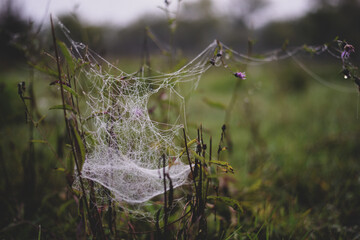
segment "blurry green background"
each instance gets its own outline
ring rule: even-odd
[[[243,81],[237,93],[228,126],[233,142],[232,152],[228,152],[228,160],[235,169],[233,178],[224,177],[221,192],[242,202],[246,210],[240,223],[244,232],[257,232],[264,222],[271,229],[273,238],[298,239],[305,237],[311,239],[358,239],[360,230],[360,150],[359,97],[353,84],[344,80],[341,74],[341,60],[326,56],[299,56],[299,60],[303,62],[323,79],[343,86],[354,87],[354,93],[344,93],[322,85],[298,67],[291,59],[257,66],[247,66],[247,80]],[[0,216],[0,235],[2,239],[33,239],[37,237],[39,224],[48,239],[73,238],[76,232],[76,204],[66,197],[66,179],[62,173],[55,170],[59,164],[54,152],[61,158],[67,158],[64,122],[59,113],[47,109],[61,101],[57,89],[48,85],[54,80],[32,68],[28,63],[38,64],[50,60],[46,53],[52,52],[49,24],[40,25],[25,18],[16,4],[7,1],[0,10]],[[185,63],[201,51],[216,38],[237,51],[247,53],[249,40],[253,41],[252,54],[256,55],[281,47],[286,40],[290,46],[311,45],[321,45],[338,37],[354,45],[356,50],[351,59],[357,67],[359,60],[358,47],[360,43],[360,2],[355,0],[332,1],[318,0],[313,10],[296,19],[269,23],[254,30],[248,23],[249,16],[264,6],[265,1],[246,1],[236,6],[242,14],[224,17],[212,14],[211,1],[202,0],[191,4],[185,4],[177,20],[171,48],[169,24],[166,19],[144,17],[127,26],[89,25],[72,12],[58,17],[69,30],[72,38],[85,44],[126,71],[136,71],[144,60],[144,40],[148,29],[154,37],[147,40],[147,49],[153,69],[169,70],[171,66],[167,62],[168,57],[163,55],[164,51],[173,51],[175,63]],[[202,123],[206,137],[213,136],[215,144],[219,141],[221,127],[225,120],[226,112],[223,107],[229,104],[237,80],[224,70],[215,68],[204,74],[197,89],[187,103],[187,115],[190,135],[196,137],[196,128]],[[27,121],[24,106],[18,94],[17,84],[23,81],[27,84],[27,94],[33,96],[34,118],[39,119],[46,114],[40,131],[31,127]],[[43,139],[45,135],[52,147],[41,143],[29,143],[30,139]],[[197,14],[196,18],[188,19],[186,13]],[[155,38],[161,41],[161,49],[153,42]],[[218,104],[208,104],[208,98]]]

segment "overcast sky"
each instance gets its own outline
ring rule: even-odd
[[[158,15],[160,16],[165,14],[158,8],[164,6],[164,0],[10,0],[17,3],[25,16],[29,17],[37,22],[40,22],[51,13],[56,16],[66,13],[75,12],[84,20],[92,24],[97,24],[108,23],[116,25],[124,26],[134,21],[144,14]],[[300,16],[310,9],[311,5],[311,0],[267,0],[269,3],[267,7],[260,12],[252,19],[250,24],[255,27],[260,26],[270,20],[274,20],[292,18]],[[233,14],[231,2],[241,1],[243,0],[212,0],[217,12],[223,14]],[[195,2],[200,0],[182,0],[182,4],[187,3]],[[178,1],[173,0],[172,6]],[[5,2],[8,0],[0,0],[0,2]]]

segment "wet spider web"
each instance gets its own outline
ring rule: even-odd
[[[88,64],[80,70],[86,80],[78,83],[82,92],[86,110],[82,113],[83,127],[87,133],[86,142],[87,153],[85,162],[82,168],[81,177],[96,182],[95,186],[98,198],[105,199],[110,198],[118,203],[143,204],[155,197],[164,193],[164,172],[170,176],[174,188],[187,184],[190,167],[180,155],[183,149],[182,138],[182,128],[186,127],[185,110],[185,101],[179,85],[188,84],[192,90],[196,89],[201,77],[210,67],[223,67],[233,74],[237,72],[233,67],[240,64],[257,65],[291,58],[305,71],[322,84],[340,91],[355,92],[354,88],[339,86],[328,82],[309,70],[296,56],[311,51],[313,55],[329,54],[337,59],[341,59],[341,48],[330,48],[326,45],[310,47],[298,47],[286,50],[280,49],[265,54],[260,58],[253,58],[235,51],[216,40],[211,43],[193,59],[177,71],[169,73],[163,73],[152,70],[152,75],[148,76],[142,71],[127,73],[109,62],[83,44],[72,40],[70,34],[66,27],[59,23],[69,42],[71,52],[74,58]],[[178,114],[173,122],[162,122],[152,119],[149,110],[150,97],[165,91],[169,97],[169,101],[178,102],[173,106]],[[165,158],[166,165],[161,164]],[[75,187],[79,184],[76,180]]]

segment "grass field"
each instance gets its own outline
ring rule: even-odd
[[[247,80],[238,80],[221,69],[210,69],[202,78],[197,89],[186,100],[186,112],[189,136],[195,139],[198,126],[203,125],[205,140],[212,136],[215,146],[219,142],[222,125],[227,121],[226,135],[232,140],[232,147],[223,156],[234,168],[234,174],[222,174],[219,179],[219,191],[221,195],[232,197],[241,203],[243,210],[237,217],[225,207],[218,209],[220,221],[229,222],[229,228],[223,232],[218,231],[218,223],[208,218],[208,233],[215,239],[357,239],[360,225],[360,181],[359,144],[360,140],[359,109],[359,98],[355,88],[351,83],[346,86],[354,87],[354,93],[343,93],[322,85],[289,61],[246,68]],[[69,151],[65,144],[64,122],[58,111],[48,109],[61,101],[57,89],[49,85],[50,79],[39,72],[25,69],[2,74],[0,78],[1,89],[0,156],[2,173],[0,189],[0,236],[4,239],[36,239],[40,231],[45,239],[56,239],[74,238],[79,227],[76,202],[67,195],[65,174],[54,169],[61,167],[54,153],[65,160]],[[23,104],[17,92],[17,83],[26,81],[28,87],[32,80],[38,112],[31,113],[38,119],[46,115],[40,131],[32,128],[26,122]],[[342,76],[338,74],[340,65],[317,63],[311,67],[327,81],[344,85]],[[32,142],[28,139],[44,139],[45,135],[49,144]],[[233,106],[231,110],[226,110],[231,101]],[[242,81],[237,89],[237,81]],[[235,101],[231,99],[235,91]],[[125,66],[130,69],[135,67]]]
[[[264,226],[272,233],[270,238],[299,239],[303,238],[316,239],[346,239],[355,237],[358,230],[358,220],[359,209],[356,203],[359,199],[359,167],[358,160],[360,155],[358,150],[359,132],[358,106],[359,100],[357,93],[345,93],[334,90],[320,84],[290,62],[284,62],[247,69],[248,78],[241,85],[231,116],[230,132],[234,143],[233,152],[229,159],[236,170],[234,177],[236,181],[232,185],[233,194],[247,206],[252,215],[252,226],[247,226],[254,230]],[[205,76],[189,107],[189,118],[194,117],[194,122],[201,122],[212,129],[224,121],[226,111],[212,108],[202,101],[207,95],[213,97],[226,106],[229,103],[236,79],[222,77],[212,73],[209,77]],[[318,67],[327,81],[339,81],[339,86],[343,83],[336,66],[332,67],[319,64]],[[241,231],[247,230],[245,221]],[[267,235],[261,235],[261,239]]]

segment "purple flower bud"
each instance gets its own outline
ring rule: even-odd
[[[246,80],[246,76],[245,72],[236,72],[234,75],[234,76],[244,80],[245,78]]]
[[[346,44],[344,48],[344,51],[349,52],[355,52],[355,48],[351,45],[350,44]]]
[[[350,54],[353,52],[355,52],[355,48],[351,45],[350,44],[346,44],[344,47],[344,51],[341,54],[341,58],[343,61],[350,57]]]

